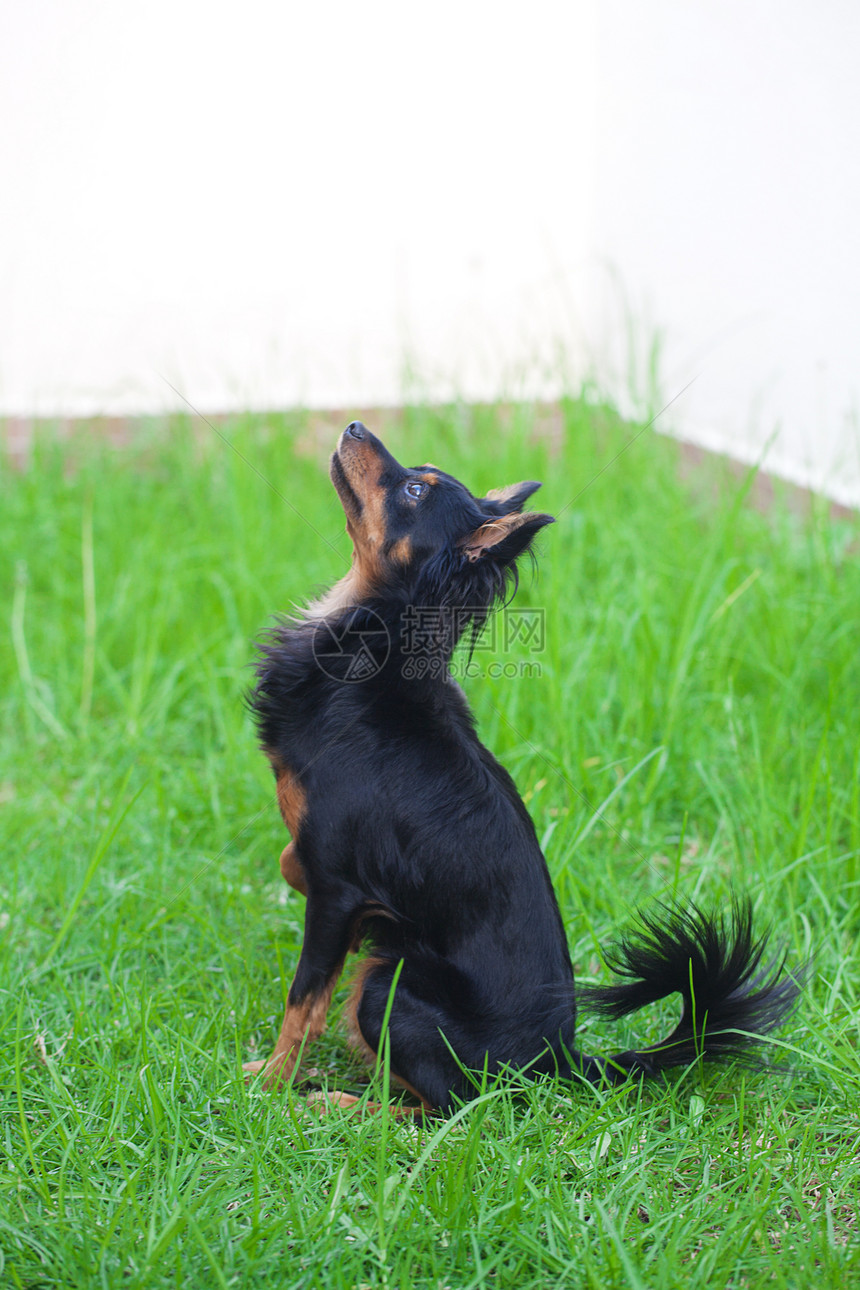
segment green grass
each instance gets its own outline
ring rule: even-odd
[[[479,488],[542,477],[540,504],[560,519],[542,535],[539,577],[524,576],[516,605],[546,609],[543,650],[478,651],[476,663],[530,664],[517,679],[466,679],[484,738],[515,776],[543,837],[580,977],[602,977],[600,951],[642,903],[673,896],[723,904],[732,886],[750,891],[762,922],[773,921],[793,963],[814,955],[803,1003],[770,1072],[696,1067],[667,1082],[603,1093],[546,1083],[524,1090],[500,1083],[450,1120],[419,1127],[383,1116],[318,1118],[301,1096],[245,1089],[240,1061],[269,1053],[300,944],[303,900],[281,883],[276,862],[285,838],[241,695],[250,679],[251,642],[269,618],[344,571],[349,547],[324,464],[339,427],[303,417],[238,417],[218,434],[183,419],[145,426],[127,448],[41,440],[28,472],[3,476],[0,512],[5,647],[0,652],[0,795],[3,848],[0,870],[0,1284],[12,1286],[516,1287],[841,1286],[860,1283],[860,1078],[858,1013],[860,906],[860,576],[857,522],[831,519],[823,507],[801,520],[782,502],[763,517],[729,475],[680,483],[675,445],[572,400],[558,426],[542,431],[534,408],[417,410],[374,426],[402,459],[436,462]],[[342,990],[314,1059],[320,1084],[361,1089],[367,1078],[337,1025]],[[615,1026],[582,1022],[585,1047],[604,1052],[660,1037],[675,1009],[670,1003]]]

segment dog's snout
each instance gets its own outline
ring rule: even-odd
[[[359,421],[352,421],[346,428],[344,434],[357,440],[365,440],[367,433],[365,426]]]

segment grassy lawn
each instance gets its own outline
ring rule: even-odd
[[[218,433],[183,419],[142,428],[131,446],[41,443],[27,472],[3,475],[0,514],[3,602],[0,745],[0,1284],[19,1287],[515,1287],[842,1286],[860,1283],[860,525],[816,511],[801,519],[780,501],[765,517],[750,505],[747,485],[710,472],[681,483],[675,445],[572,401],[560,426],[538,433],[535,409],[419,409],[372,425],[401,460],[435,462],[480,489],[532,477],[546,481],[536,504],[560,517],[541,537],[538,575],[524,575],[516,606],[544,610],[544,639],[496,640],[464,682],[485,740],[517,779],[545,846],[580,978],[604,979],[600,950],[627,924],[636,905],[676,895],[721,904],[732,887],[747,890],[794,964],[814,955],[800,1012],[773,1052],[775,1070],[695,1067],[668,1082],[604,1093],[555,1084],[493,1086],[451,1119],[417,1126],[384,1116],[319,1118],[298,1089],[274,1096],[243,1084],[240,1061],[270,1052],[300,944],[304,900],[282,884],[276,862],[286,839],[241,694],[250,681],[251,643],[269,618],[344,572],[350,547],[325,465],[340,426],[300,417],[238,417]],[[314,1060],[316,1085],[360,1090],[369,1078],[338,1026],[342,988]],[[671,1002],[617,1026],[583,1020],[583,1047],[604,1053],[661,1037],[676,1009]]]

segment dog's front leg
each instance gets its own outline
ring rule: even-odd
[[[308,892],[303,947],[293,984],[290,989],[280,1033],[273,1052],[267,1062],[247,1062],[242,1069],[252,1075],[264,1070],[266,1087],[275,1087],[292,1075],[299,1057],[324,1030],[327,1011],[351,941],[353,927],[362,902],[359,893],[347,889],[335,892]]]

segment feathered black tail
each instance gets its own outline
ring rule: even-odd
[[[641,929],[607,954],[609,965],[627,981],[615,985],[577,990],[577,1001],[605,1016],[619,1018],[676,992],[682,995],[683,1005],[680,1023],[662,1043],[640,1050],[629,1050],[606,1059],[585,1057],[582,1072],[588,1079],[618,1083],[634,1075],[651,1075],[672,1067],[688,1065],[699,1057],[750,1060],[751,1049],[785,1021],[796,1004],[800,989],[800,974],[785,973],[782,956],[765,961],[768,935],[754,940],[750,900],[733,898],[728,929],[722,913],[706,914],[694,905],[684,910],[664,906],[658,915],[641,915]]]

